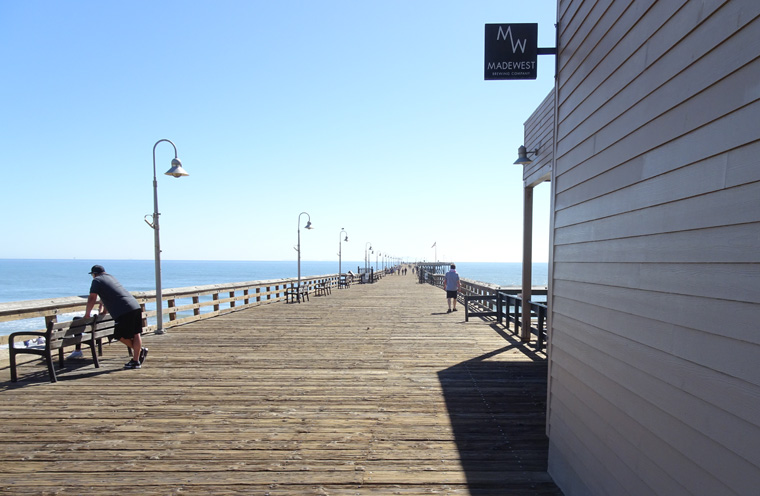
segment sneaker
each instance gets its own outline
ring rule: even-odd
[[[140,369],[141,365],[139,361],[131,360],[123,367],[126,369]]]
[[[69,355],[67,359],[82,359],[85,357],[84,356],[81,350],[75,350]]]
[[[452,311],[453,310],[449,309],[448,308],[447,313],[451,313]]]
[[[148,348],[144,347],[140,349],[142,350],[141,351],[139,357],[139,363],[142,364],[147,356],[149,351]]]
[[[451,311],[456,312],[457,310],[457,308],[455,308]]]

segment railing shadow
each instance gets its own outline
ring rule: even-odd
[[[545,433],[547,378],[547,364],[545,359],[494,325],[508,344],[501,348],[443,370],[438,373],[463,469],[466,475],[469,492],[473,495],[522,494],[562,495],[547,472],[548,439]]]

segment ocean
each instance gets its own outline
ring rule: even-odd
[[[87,296],[92,276],[88,274],[92,265],[101,264],[130,291],[149,291],[155,288],[154,260],[98,260],[0,259],[0,302],[20,301],[73,296]],[[298,277],[297,261],[190,261],[162,260],[162,288],[175,288],[202,285]],[[458,272],[462,278],[504,286],[521,286],[521,263],[456,262]],[[332,261],[301,261],[301,277],[338,273],[338,260]],[[29,321],[6,322],[0,323],[0,335],[6,335],[18,330],[25,330],[44,327],[43,319],[29,319]],[[544,263],[533,264],[533,286],[546,286],[548,279],[548,265]],[[364,267],[364,261],[342,261],[342,272],[356,271],[358,267]]]

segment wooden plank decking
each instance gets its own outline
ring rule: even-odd
[[[0,371],[0,494],[283,495],[415,495],[420,494],[561,495],[546,472],[547,440],[544,433],[546,362],[490,322],[474,319],[464,324],[464,310],[448,315],[442,290],[419,283],[413,275],[388,277],[373,285],[355,285],[300,304],[270,304],[171,329],[164,336],[146,335],[145,342],[151,350],[142,370],[121,370],[128,358],[123,344],[106,346],[100,370],[87,361],[59,375],[59,384],[49,384],[41,362],[21,366],[19,383],[10,383],[6,360]]]

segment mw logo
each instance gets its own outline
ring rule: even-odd
[[[512,48],[512,52],[516,54],[518,47],[523,54],[524,54],[528,39],[515,39],[512,34],[511,29],[511,25],[507,27],[506,31],[504,31],[502,26],[499,26],[497,37],[497,41],[501,40],[505,40],[506,42],[508,38]]]

